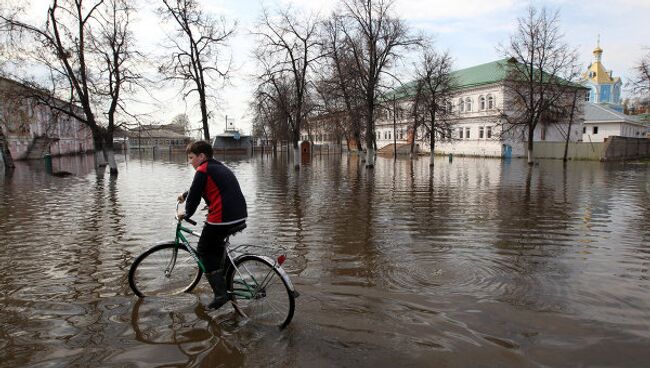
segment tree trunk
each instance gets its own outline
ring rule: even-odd
[[[368,102],[366,120],[366,132],[365,136],[367,153],[366,162],[366,168],[374,168],[374,134],[375,136],[374,127],[374,123],[373,119],[374,115],[374,108],[373,104],[374,102],[374,98],[368,98]]]
[[[205,93],[201,93],[200,96],[200,104],[202,120],[202,123],[204,135],[204,139],[209,143],[210,143],[210,135],[208,121],[208,116],[206,100]]]
[[[565,145],[563,160],[566,164],[568,157],[568,147],[570,139],[572,123],[573,123],[574,113],[576,105],[577,95],[577,89],[574,93],[572,104],[567,132],[567,135]]]
[[[94,153],[95,168],[106,166],[106,162],[104,154],[104,145],[102,136],[99,132],[93,131]]]
[[[103,149],[104,155],[107,161],[110,168],[110,175],[117,175],[118,171],[114,153],[114,149],[112,139],[112,134],[107,133],[105,137]]]
[[[535,126],[529,123],[528,128],[528,147],[527,151],[528,155],[528,165],[532,165],[533,163],[534,158],[533,153],[533,140],[535,132]]]
[[[2,160],[4,164],[5,169],[13,169],[15,166],[14,162],[9,149],[8,142],[6,138],[1,129],[0,130],[0,153],[2,156]]]
[[[431,150],[430,155],[430,166],[434,166],[434,159],[435,155],[434,152],[435,148],[435,144],[434,135],[432,131],[431,135],[430,150]]]

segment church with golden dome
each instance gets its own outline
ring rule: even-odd
[[[598,40],[597,45],[593,52],[594,57],[586,72],[582,76],[582,84],[589,89],[588,101],[595,103],[606,105],[611,108],[618,111],[622,111],[621,96],[622,80],[618,77],[614,77],[612,70],[607,71],[602,62],[603,49],[600,48],[600,40]]]

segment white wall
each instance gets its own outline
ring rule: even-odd
[[[582,138],[583,142],[603,142],[606,137],[613,136],[621,136],[621,123],[593,123],[585,124],[585,131]],[[598,133],[594,134],[594,127],[598,127]]]

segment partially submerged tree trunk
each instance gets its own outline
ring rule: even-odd
[[[565,145],[563,158],[563,162],[567,163],[568,157],[568,147],[570,139],[571,134],[571,130],[575,112],[577,99],[577,91],[578,90],[574,91],[574,95],[571,108],[569,122],[567,131],[567,135]]]
[[[434,166],[434,162],[435,152],[434,154],[435,148],[435,135],[432,131],[431,135],[430,148],[430,166]]]
[[[0,130],[0,154],[2,155],[2,159],[5,169],[13,169],[15,166],[11,153],[9,149],[8,142],[5,135],[3,133],[1,129]]]
[[[534,146],[534,135],[533,137],[535,127],[531,125],[529,129],[528,135],[527,146],[527,161],[529,165],[533,165],[534,161],[533,144]]]
[[[112,134],[106,136],[103,147],[104,155],[108,163],[110,169],[109,171],[111,175],[117,175],[118,171],[116,162],[115,158],[114,149],[112,138]]]

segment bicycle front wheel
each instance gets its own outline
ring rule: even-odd
[[[233,300],[246,314],[252,320],[264,324],[277,326],[282,329],[288,325],[293,317],[295,305],[294,293],[289,286],[290,282],[278,271],[266,257],[247,255],[234,260],[235,267],[231,267],[226,278],[227,284]]]
[[[131,288],[138,297],[151,296],[166,296],[189,292],[197,285],[203,273],[196,262],[185,248],[171,242],[154,246],[136,258],[129,271],[129,283]]]

